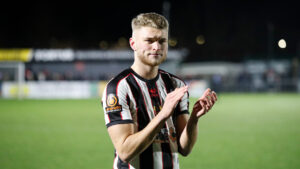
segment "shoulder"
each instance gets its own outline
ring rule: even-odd
[[[126,69],[120,73],[113,78],[107,83],[106,87],[107,93],[116,93],[118,89],[118,88],[122,81],[126,79],[131,73],[130,69]]]
[[[184,81],[185,80],[183,80],[177,76],[161,69],[159,69],[159,72],[163,79],[164,78],[170,78],[168,79],[172,80],[173,83],[178,84],[186,85]]]

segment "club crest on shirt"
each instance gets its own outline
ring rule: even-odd
[[[122,111],[122,106],[118,104],[118,99],[115,94],[110,94],[107,96],[106,103],[107,107],[105,108],[107,113],[119,111]]]
[[[149,90],[151,98],[152,97],[158,97],[159,96],[158,93],[157,89],[154,88]]]
[[[107,97],[106,104],[107,102],[107,106],[112,107],[116,105],[118,101],[118,100],[115,94],[109,94]]]

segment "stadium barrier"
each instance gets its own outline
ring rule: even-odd
[[[36,99],[84,99],[102,97],[103,91],[108,81],[50,81],[38,82],[33,81],[31,82],[26,82],[20,86],[15,82],[4,82],[2,85],[2,98],[18,98],[21,93],[21,98]],[[186,82],[190,86],[189,91],[191,97],[198,97],[206,88],[208,86],[206,81],[202,80],[194,80]]]
[[[18,86],[16,82],[4,82],[2,85],[2,98],[17,98],[19,93],[21,94],[21,98],[42,99],[83,99],[97,97],[101,95],[105,85],[106,81],[95,82],[83,81],[84,82],[74,81],[70,82],[66,81],[52,81],[48,82],[25,82],[22,86]]]

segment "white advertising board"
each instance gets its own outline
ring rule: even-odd
[[[21,87],[18,87],[17,83],[11,82],[7,82],[3,83],[2,90],[2,96],[5,98],[17,98],[18,92],[18,90],[21,90],[21,94],[22,98],[49,99],[56,99],[75,98],[73,99],[90,98],[91,96],[91,83],[89,82],[69,82],[59,81],[56,81],[52,82],[28,82],[24,83]]]
[[[91,82],[87,81],[82,82],[70,81],[72,82],[62,81],[53,81],[49,82],[45,81],[46,82],[25,82],[20,88],[16,82],[4,82],[2,85],[2,98],[18,98],[19,91],[20,89],[21,98],[44,99],[78,99],[93,98],[97,97],[101,98],[105,87],[108,81]],[[196,97],[196,98],[200,97],[208,86],[207,81],[203,80],[190,80],[192,81],[187,81],[187,85],[189,85],[189,91],[190,97]]]

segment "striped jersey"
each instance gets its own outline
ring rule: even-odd
[[[102,102],[105,117],[105,121],[107,128],[113,125],[122,124],[133,123],[135,127],[135,131],[142,131],[154,117],[160,112],[167,94],[176,88],[184,86],[184,82],[175,76],[169,73],[159,69],[158,75],[154,79],[148,80],[145,79],[140,76],[130,68],[125,70],[111,80],[108,83],[103,93]],[[113,169],[179,169],[178,154],[178,149],[175,124],[178,115],[188,113],[188,93],[186,93],[175,109],[173,115],[166,121],[164,126],[156,136],[156,137],[152,144],[145,150],[128,163],[123,162],[118,156],[117,152],[115,150],[115,158],[113,164]]]

